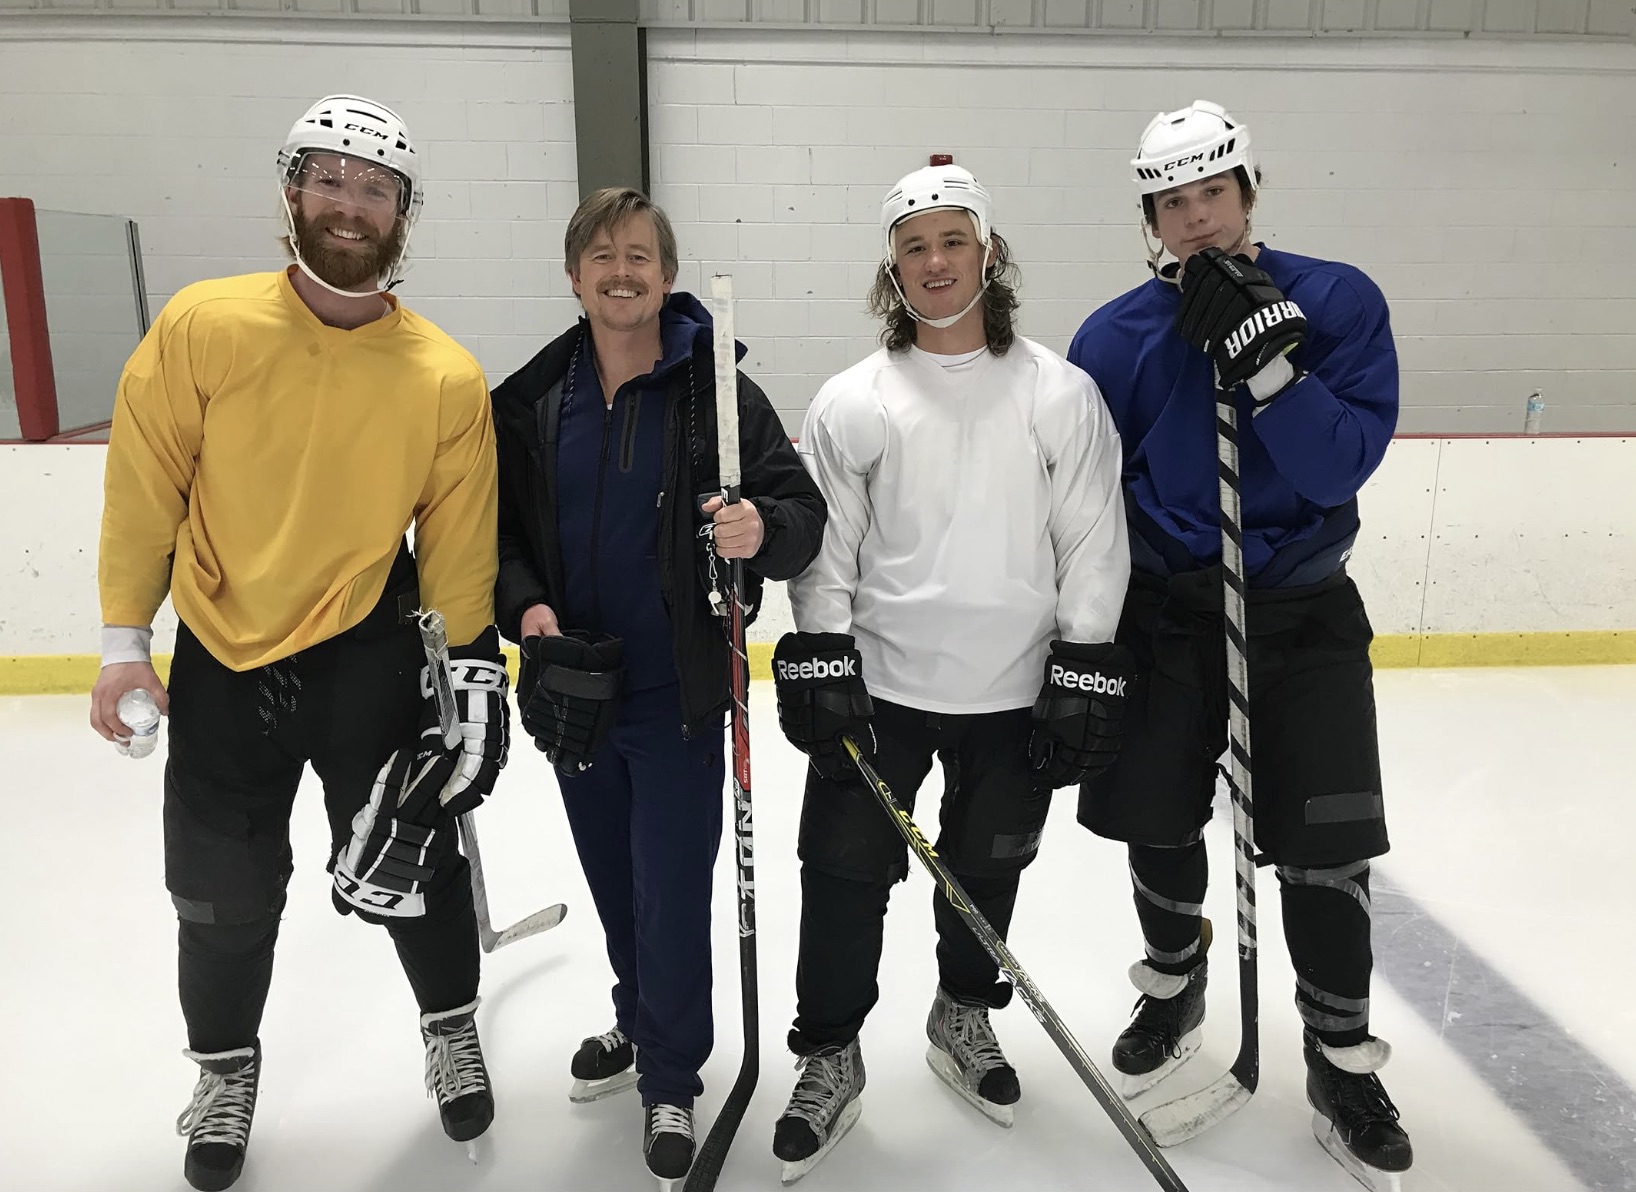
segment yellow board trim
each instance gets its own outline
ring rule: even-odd
[[[1452,668],[1636,664],[1636,630],[1571,632],[1386,635],[1375,638],[1370,655],[1376,668]],[[95,654],[0,656],[0,695],[69,694],[89,692],[97,676],[99,660]],[[773,643],[749,643],[748,652],[752,679],[770,679]],[[162,679],[168,679],[171,655],[155,655],[154,664]],[[517,651],[509,646],[505,651],[512,680],[516,681]]]

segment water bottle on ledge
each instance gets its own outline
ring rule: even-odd
[[[139,688],[128,692],[120,698],[117,704],[117,715],[130,731],[129,741],[118,746],[120,754],[136,758],[145,757],[152,753],[157,743],[161,715],[153,697],[148,691]]]
[[[1524,434],[1530,436],[1540,434],[1542,416],[1545,405],[1541,391],[1536,390],[1528,397],[1525,410],[1525,417]]]

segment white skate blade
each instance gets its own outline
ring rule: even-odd
[[[1249,1102],[1253,1094],[1229,1072],[1205,1088],[1155,1107],[1140,1115],[1139,1120],[1159,1147],[1170,1147],[1189,1140],[1213,1127]]]
[[[1178,1069],[1199,1050],[1202,1040],[1202,1025],[1178,1039],[1178,1055],[1168,1058],[1158,1068],[1143,1074],[1127,1074],[1116,1071],[1119,1081],[1121,1094],[1124,1099],[1131,1100],[1153,1087]]]
[[[786,1185],[793,1184],[813,1169],[850,1130],[861,1115],[861,1099],[856,1098],[845,1106],[836,1121],[828,1139],[813,1155],[803,1160],[782,1163],[781,1184]]]
[[[476,1164],[480,1163],[480,1154],[477,1140],[470,1140],[465,1143],[467,1156],[471,1163]]]
[[[1364,1162],[1349,1150],[1329,1120],[1315,1109],[1311,1122],[1314,1136],[1326,1152],[1357,1181],[1372,1192],[1401,1192],[1401,1173],[1383,1171]]]
[[[1014,1123],[1014,1107],[1010,1105],[1000,1105],[987,1100],[966,1087],[952,1059],[933,1043],[927,1047],[926,1058],[929,1066],[942,1082],[969,1104],[976,1108],[987,1118],[1004,1128],[1010,1129]]]
[[[617,1094],[634,1087],[638,1083],[639,1075],[634,1066],[611,1077],[600,1080],[586,1081],[576,1079],[569,1093],[569,1101],[574,1104],[588,1104]]]

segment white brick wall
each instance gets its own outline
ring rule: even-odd
[[[973,38],[929,33],[655,30],[649,36],[655,196],[676,215],[689,286],[705,271],[732,266],[744,302],[739,327],[751,350],[747,362],[793,428],[822,380],[875,347],[862,304],[878,252],[878,201],[889,185],[932,151],[952,151],[995,191],[998,222],[1023,266],[1024,331],[1061,351],[1091,309],[1146,277],[1127,160],[1151,114],[1206,96],[1224,102],[1251,126],[1267,178],[1255,227],[1271,246],[1358,263],[1387,291],[1404,360],[1404,431],[1519,431],[1527,394],[1539,387],[1547,398],[1546,429],[1636,429],[1636,230],[1636,125],[1620,116],[1636,88],[1636,47],[1585,43],[1326,42],[1151,40],[1143,43],[1056,37]]]
[[[561,237],[577,196],[568,30],[561,25],[452,32],[371,24],[362,42],[359,28],[319,22],[263,28],[247,22],[172,21],[105,22],[68,21],[0,39],[0,194],[27,194],[42,208],[128,216],[140,222],[152,311],[185,284],[202,278],[277,267],[282,262],[274,158],[288,128],[310,102],[329,91],[354,91],[382,100],[404,115],[424,162],[428,200],[411,244],[415,263],[398,295],[470,347],[497,383],[579,314],[562,272]]]
[[[1546,429],[1636,429],[1636,230],[1636,125],[1621,116],[1636,85],[1636,46],[1582,42],[1111,38],[762,29],[649,31],[654,191],[678,224],[684,262],[680,285],[700,292],[702,274],[730,265],[737,278],[749,364],[794,428],[821,380],[873,349],[872,327],[861,306],[876,262],[878,198],[931,150],[950,150],[987,181],[1024,271],[1024,330],[1061,350],[1088,311],[1145,276],[1126,161],[1151,113],[1202,96],[1220,98],[1251,124],[1267,175],[1257,230],[1273,245],[1361,264],[1390,296],[1406,370],[1404,430],[1516,431],[1530,390],[1546,392]],[[577,200],[567,29],[560,25],[471,25],[106,17],[0,24],[0,193],[28,194],[44,207],[130,216],[140,220],[154,307],[189,280],[278,263],[272,153],[302,105],[328,90],[357,89],[400,107],[424,149],[429,197],[404,298],[470,345],[498,381],[577,315],[559,261],[562,229]]]

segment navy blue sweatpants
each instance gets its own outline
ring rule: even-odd
[[[590,768],[576,776],[558,775],[577,850],[606,936],[608,956],[616,978],[613,995],[617,1026],[636,1044],[639,1087],[644,1105],[666,1103],[689,1108],[703,1088],[699,1073],[713,1047],[712,982],[710,935],[712,876],[722,829],[725,772],[723,727],[720,721],[684,740],[677,687],[667,687],[626,695],[617,726]]]

